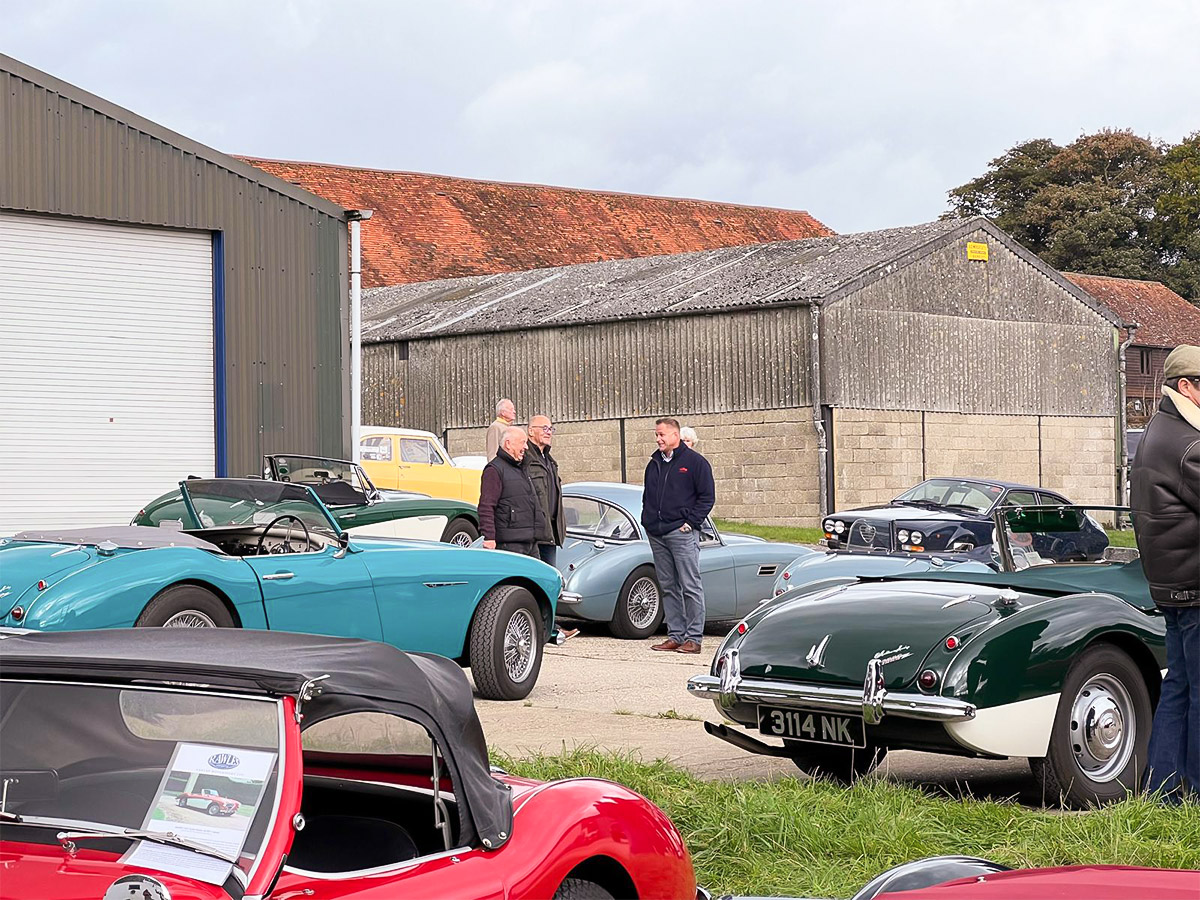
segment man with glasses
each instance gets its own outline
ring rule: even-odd
[[[538,554],[543,561],[550,565],[555,565],[557,548],[563,545],[566,531],[565,514],[562,499],[562,485],[557,461],[551,456],[551,447],[554,431],[550,418],[544,415],[535,415],[530,421],[528,428],[529,445],[521,465],[532,482],[544,515],[540,523],[542,527],[536,537]]]
[[[1131,499],[1137,543],[1152,598],[1164,616],[1166,628],[1167,671],[1155,713],[1148,747],[1145,787],[1169,802],[1177,802],[1187,793],[1200,794],[1200,346],[1180,345],[1168,355],[1164,369],[1163,401],[1146,428],[1131,469]]]

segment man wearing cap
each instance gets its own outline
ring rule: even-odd
[[[1167,670],[1154,718],[1148,749],[1145,788],[1175,802],[1189,791],[1200,794],[1200,346],[1179,345],[1166,357],[1161,405],[1146,429],[1131,469],[1131,503],[1138,547],[1152,598],[1164,616],[1166,627]]]

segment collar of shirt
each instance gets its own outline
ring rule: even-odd
[[[671,450],[672,451],[662,451],[662,456],[663,460],[669,463],[672,459],[675,451]]]

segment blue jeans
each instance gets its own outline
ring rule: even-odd
[[[1145,786],[1148,791],[1160,791],[1167,798],[1176,799],[1187,790],[1200,794],[1200,607],[1163,608],[1166,626],[1167,671],[1154,717],[1148,752]]]
[[[702,642],[705,614],[705,602],[699,564],[699,533],[694,530],[687,532],[676,530],[662,536],[648,535],[653,555],[656,575],[659,584],[669,638],[680,643],[687,641]]]

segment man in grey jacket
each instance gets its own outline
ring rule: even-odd
[[[486,456],[489,461],[496,457],[507,429],[513,426],[516,417],[515,406],[511,399],[503,398],[496,404],[496,418],[489,426],[485,439]]]
[[[545,515],[544,528],[536,537],[540,559],[550,565],[556,565],[556,549],[564,544],[565,537],[565,515],[562,498],[562,487],[557,461],[550,455],[554,429],[549,416],[538,415],[531,418],[528,430],[529,444],[521,465],[530,477]]]
[[[1152,598],[1164,616],[1166,630],[1167,671],[1154,717],[1147,754],[1145,786],[1171,803],[1189,791],[1200,795],[1200,346],[1179,345],[1168,355],[1164,368],[1163,401],[1146,429],[1131,469],[1131,500],[1137,543]]]

